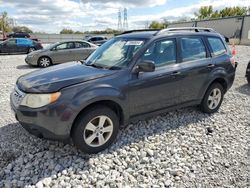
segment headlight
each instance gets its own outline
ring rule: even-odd
[[[22,101],[20,105],[25,106],[32,108],[39,108],[52,103],[56,101],[60,97],[61,93],[59,92],[55,92],[57,93],[47,94],[29,94],[25,95],[25,96]]]

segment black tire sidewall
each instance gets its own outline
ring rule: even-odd
[[[119,129],[119,121],[118,117],[114,111],[107,107],[103,106],[95,106],[80,114],[80,115],[73,126],[72,133],[72,138],[73,142],[77,148],[86,153],[97,153],[109,147],[115,140],[117,136]],[[85,128],[87,124],[91,120],[96,117],[103,115],[104,115],[110,118],[113,123],[113,131],[111,136],[109,140],[103,145],[99,147],[92,147],[87,144],[84,140],[83,136]]]
[[[217,112],[220,107],[222,103],[224,98],[224,94],[225,92],[223,86],[219,83],[215,83],[211,85],[206,92],[204,97],[200,106],[201,110],[206,113],[213,113]],[[215,109],[210,109],[208,106],[208,98],[212,90],[214,89],[216,88],[220,89],[222,97],[221,95],[221,98],[220,103],[218,105]]]
[[[250,84],[250,75],[248,75],[247,78],[248,84]]]

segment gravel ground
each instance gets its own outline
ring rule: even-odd
[[[9,95],[14,86],[16,79],[21,75],[36,69],[25,66],[23,55],[16,56],[0,56],[0,135],[0,187],[110,187],[237,187],[250,187],[250,128],[250,89],[244,77],[247,63],[250,58],[250,47],[237,46],[237,59],[239,63],[235,83],[226,96],[219,112],[212,115],[203,114],[195,107],[177,110],[151,119],[133,124],[120,131],[117,141],[110,149],[96,155],[87,155],[78,151],[71,145],[39,139],[28,134],[16,121],[9,107]]]

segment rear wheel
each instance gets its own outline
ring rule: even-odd
[[[224,89],[221,84],[217,83],[213,83],[208,89],[204,97],[200,106],[201,110],[206,113],[212,113],[217,112],[220,107],[223,100],[224,94]]]
[[[39,58],[38,62],[38,66],[44,68],[49,67],[52,63],[51,59],[47,57],[42,57],[40,58]]]
[[[96,106],[91,108],[82,114],[77,120],[74,125],[72,132],[72,138],[74,143],[77,148],[84,152],[89,153],[97,153],[105,149],[111,145],[114,141],[118,133],[119,129],[119,122],[117,114],[109,108],[104,106]]]

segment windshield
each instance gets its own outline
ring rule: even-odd
[[[118,38],[113,38],[104,44],[93,53],[86,61],[86,65],[93,66],[110,69],[121,69],[128,66],[131,60],[139,49],[144,45],[145,41],[140,39],[141,40]]]

